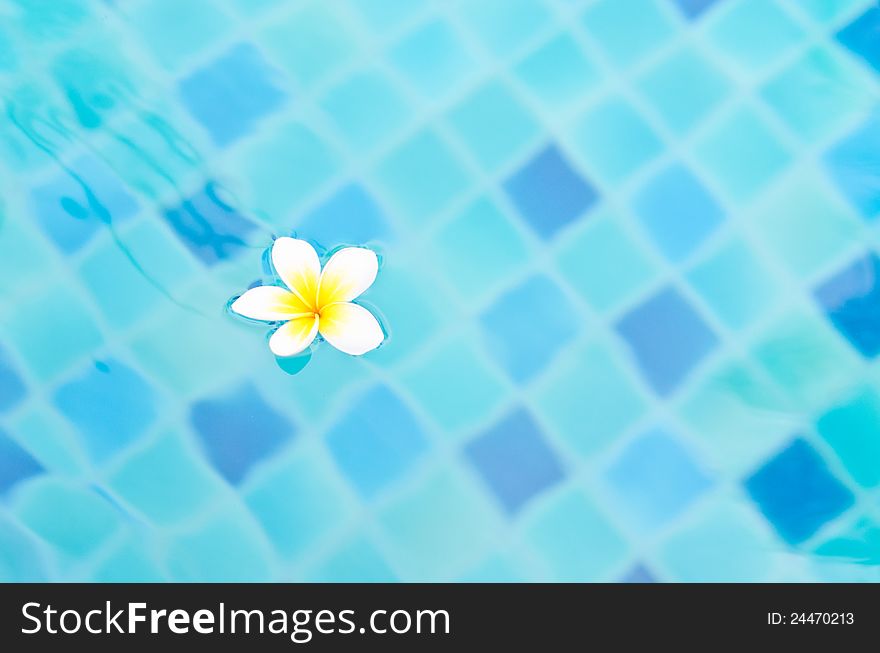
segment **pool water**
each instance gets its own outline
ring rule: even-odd
[[[880,579],[880,296],[877,217],[880,212],[880,7],[867,0],[227,0],[53,1],[0,1],[0,170],[0,578],[7,580],[202,580],[783,581]],[[363,299],[379,312],[390,336],[380,349],[355,359],[320,343],[305,366],[278,364],[266,346],[267,329],[232,318],[226,302],[269,274],[263,258],[274,237],[295,234],[327,252],[341,245],[366,245],[381,253],[383,268]]]

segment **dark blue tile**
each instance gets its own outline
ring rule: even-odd
[[[0,495],[4,494],[21,481],[44,472],[42,465],[38,462],[6,433],[0,430]]]
[[[505,182],[505,189],[522,216],[541,237],[548,239],[565,226],[580,217],[598,201],[598,194],[594,187],[572,167],[555,146],[551,145],[535,156]]]
[[[180,81],[179,88],[184,104],[193,116],[206,128],[217,145],[224,146],[250,132],[260,118],[278,109],[286,98],[285,92],[279,87],[275,71],[267,65],[257,49],[248,44],[238,44],[217,59]]]
[[[620,580],[620,582],[627,583],[653,583],[657,582],[656,580],[649,570],[643,564],[637,564],[626,573]]]
[[[252,384],[247,383],[226,393],[194,402],[190,408],[190,419],[208,459],[221,475],[233,484],[239,483],[257,463],[269,457],[295,436],[296,429],[292,423],[268,404]]]
[[[563,346],[573,339],[578,330],[577,316],[564,294],[554,282],[545,276],[534,276],[498,298],[480,318],[487,346],[491,354],[516,382],[526,382],[546,367]]]
[[[849,508],[854,502],[853,494],[832,475],[820,455],[802,438],[796,438],[791,444],[745,481],[746,488],[767,518],[785,540],[793,545],[806,540],[824,524]]]
[[[16,370],[6,351],[0,346],[0,412],[8,410],[16,405],[26,396],[27,392],[26,386]]]
[[[387,241],[390,233],[386,218],[374,200],[363,187],[357,184],[350,184],[339,191],[328,200],[305,216],[297,228],[298,235],[306,239],[314,241],[328,248],[341,244],[357,245],[379,240]]]
[[[478,435],[466,445],[464,452],[509,514],[515,514],[533,497],[560,482],[565,476],[562,466],[555,452],[551,449],[531,415],[525,410],[519,407],[486,431]]]
[[[696,364],[713,350],[717,344],[716,336],[697,313],[675,289],[669,287],[662,290],[624,316],[617,324],[617,330],[629,345],[647,381],[660,396],[668,395],[678,386]]]
[[[46,184],[33,189],[30,194],[36,220],[47,237],[65,253],[74,252],[87,243],[101,226],[118,222],[135,214],[138,209],[137,203],[129,194],[120,180],[104,162],[90,156],[76,160],[68,169]]]
[[[201,192],[174,208],[165,211],[164,216],[184,245],[198,258],[208,266],[240,254],[246,248],[246,238],[255,228],[255,224],[222,201],[218,196],[216,186],[212,183],[208,183]]]
[[[701,17],[703,13],[720,1],[718,0],[673,0],[683,15],[690,20],[695,20]]]
[[[854,131],[834,145],[825,155],[824,161],[830,175],[844,197],[867,219],[875,219],[880,213],[880,185],[877,181],[880,171],[875,163],[877,154],[880,149],[880,119],[872,117]]]
[[[156,403],[154,390],[137,372],[118,361],[110,360],[91,367],[84,373],[59,387],[54,396],[54,402],[60,412],[74,424],[92,460],[102,462],[127,446],[144,433],[156,417]]]
[[[876,70],[880,73],[880,8],[876,6],[870,8],[838,32],[837,38],[843,45],[862,58]]]
[[[327,444],[339,467],[362,496],[369,498],[404,476],[412,466],[428,449],[428,442],[421,427],[409,409],[391,389],[383,385],[369,390],[355,403],[344,417],[330,429],[327,435]]]
[[[658,247],[670,260],[679,261],[693,252],[715,229],[722,222],[723,214],[721,208],[695,176],[683,166],[676,164],[666,168],[649,180],[636,196],[634,204],[637,214]]]
[[[875,254],[872,253],[855,261],[823,283],[815,291],[815,297],[835,326],[864,357],[872,358],[880,354],[880,272],[880,261]]]

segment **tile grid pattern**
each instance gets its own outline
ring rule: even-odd
[[[13,4],[14,31],[0,37],[0,77],[10,119],[2,129],[0,164],[8,169],[0,234],[0,422],[3,576],[13,579],[608,580],[729,580],[876,579],[877,540],[876,345],[876,153],[877,46],[866,36],[880,21],[872,2],[642,1],[320,2],[60,3],[50,16]],[[275,367],[258,333],[221,315],[226,299],[259,277],[259,255],[275,235],[292,230],[324,244],[375,242],[386,256],[382,275],[367,297],[391,324],[391,342],[359,361],[321,347],[303,373],[288,377]]]

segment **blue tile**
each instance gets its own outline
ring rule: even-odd
[[[654,583],[656,580],[651,572],[642,564],[638,564],[630,569],[620,580],[620,582],[627,583]]]
[[[153,389],[138,373],[121,362],[112,359],[91,366],[86,372],[61,385],[54,395],[54,402],[60,412],[68,418],[78,430],[82,441],[92,460],[100,463],[122,450],[141,436],[157,416],[156,396]]]
[[[880,32],[880,8],[872,6],[837,33],[837,40],[855,54],[865,60],[872,67],[880,73],[880,42],[877,37]]]
[[[512,515],[520,511],[527,502],[563,480],[565,473],[558,457],[546,441],[533,417],[524,408],[516,408],[497,423],[467,443],[465,453],[507,512]]]
[[[27,389],[23,381],[18,373],[4,348],[0,345],[0,412],[5,412],[12,408],[27,396]]]
[[[5,494],[18,483],[45,471],[43,467],[30,453],[25,450],[5,432],[0,428],[0,495]]]
[[[380,240],[387,243],[391,236],[391,231],[384,213],[375,200],[361,184],[351,183],[336,192],[327,200],[304,216],[297,226],[297,232],[301,237],[317,242],[328,249],[340,244],[363,244]]]
[[[164,211],[164,217],[185,246],[206,265],[211,265],[239,254],[247,248],[246,237],[256,228],[254,223],[223,202],[218,195],[218,187],[210,181],[201,191],[178,206]]]
[[[864,357],[873,358],[880,354],[880,284],[877,279],[880,274],[880,260],[873,252],[855,261],[821,284],[815,291],[815,296],[833,324]]]
[[[674,4],[677,6],[684,16],[690,20],[697,20],[708,10],[720,0],[673,0]]]
[[[331,428],[326,437],[327,445],[341,470],[362,496],[370,498],[404,476],[423,454],[427,452],[429,445],[421,427],[409,409],[389,387],[381,385],[371,389],[354,402],[346,415]]]
[[[269,457],[290,441],[296,431],[292,423],[267,403],[250,382],[230,390],[226,393],[194,402],[190,408],[190,420],[209,460],[221,475],[233,484],[240,483],[255,465]]]
[[[670,395],[681,383],[695,366],[718,345],[716,336],[680,293],[668,286],[626,314],[617,324],[617,330],[629,345],[647,381],[660,396]]]
[[[569,302],[559,288],[546,276],[534,276],[502,295],[480,318],[489,352],[516,382],[526,382],[544,369],[558,353],[578,332],[577,318]]]
[[[825,155],[824,160],[832,178],[843,195],[866,219],[875,219],[880,213],[880,184],[877,184],[877,170],[876,165],[871,164],[880,148],[880,120],[873,117],[833,146]]]
[[[679,164],[673,164],[654,175],[640,190],[635,197],[634,207],[641,221],[660,250],[672,261],[680,261],[693,252],[720,224],[724,216],[721,208],[709,192],[690,170]]]
[[[639,529],[652,530],[663,526],[685,511],[694,501],[710,487],[711,482],[708,476],[674,437],[660,429],[655,429],[631,442],[611,464],[605,473],[606,481],[620,500],[624,513]]]
[[[791,544],[797,544],[807,539],[828,521],[836,517],[854,504],[853,494],[833,476],[818,453],[803,438],[796,438],[787,447],[745,480],[745,486],[763,513],[784,539]]]
[[[506,191],[527,223],[543,238],[548,239],[555,235],[559,230],[588,211],[598,200],[597,191],[565,158],[556,146],[551,144],[536,155],[504,183]]]
[[[285,92],[279,87],[275,72],[266,63],[256,48],[248,44],[237,44],[218,58],[180,81],[179,90],[185,106],[210,134],[216,145],[225,146],[252,131],[258,121],[266,115],[280,108],[286,97]]]
[[[30,196],[36,219],[46,236],[65,253],[75,252],[88,242],[102,225],[114,224],[135,214],[138,209],[137,204],[125,189],[121,181],[105,163],[89,155],[76,161],[67,170],[45,185],[34,188]]]

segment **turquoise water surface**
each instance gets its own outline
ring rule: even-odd
[[[880,579],[880,237],[880,7],[867,0],[140,0],[1,0],[0,5],[0,220],[0,578],[7,580],[226,580],[775,581]],[[342,245],[367,245],[382,254],[382,268],[363,300],[378,311],[390,335],[380,349],[355,359],[319,343],[305,366],[276,361],[266,346],[266,329],[236,320],[226,310],[228,300],[272,273],[264,254],[274,237],[293,234],[326,252]]]

